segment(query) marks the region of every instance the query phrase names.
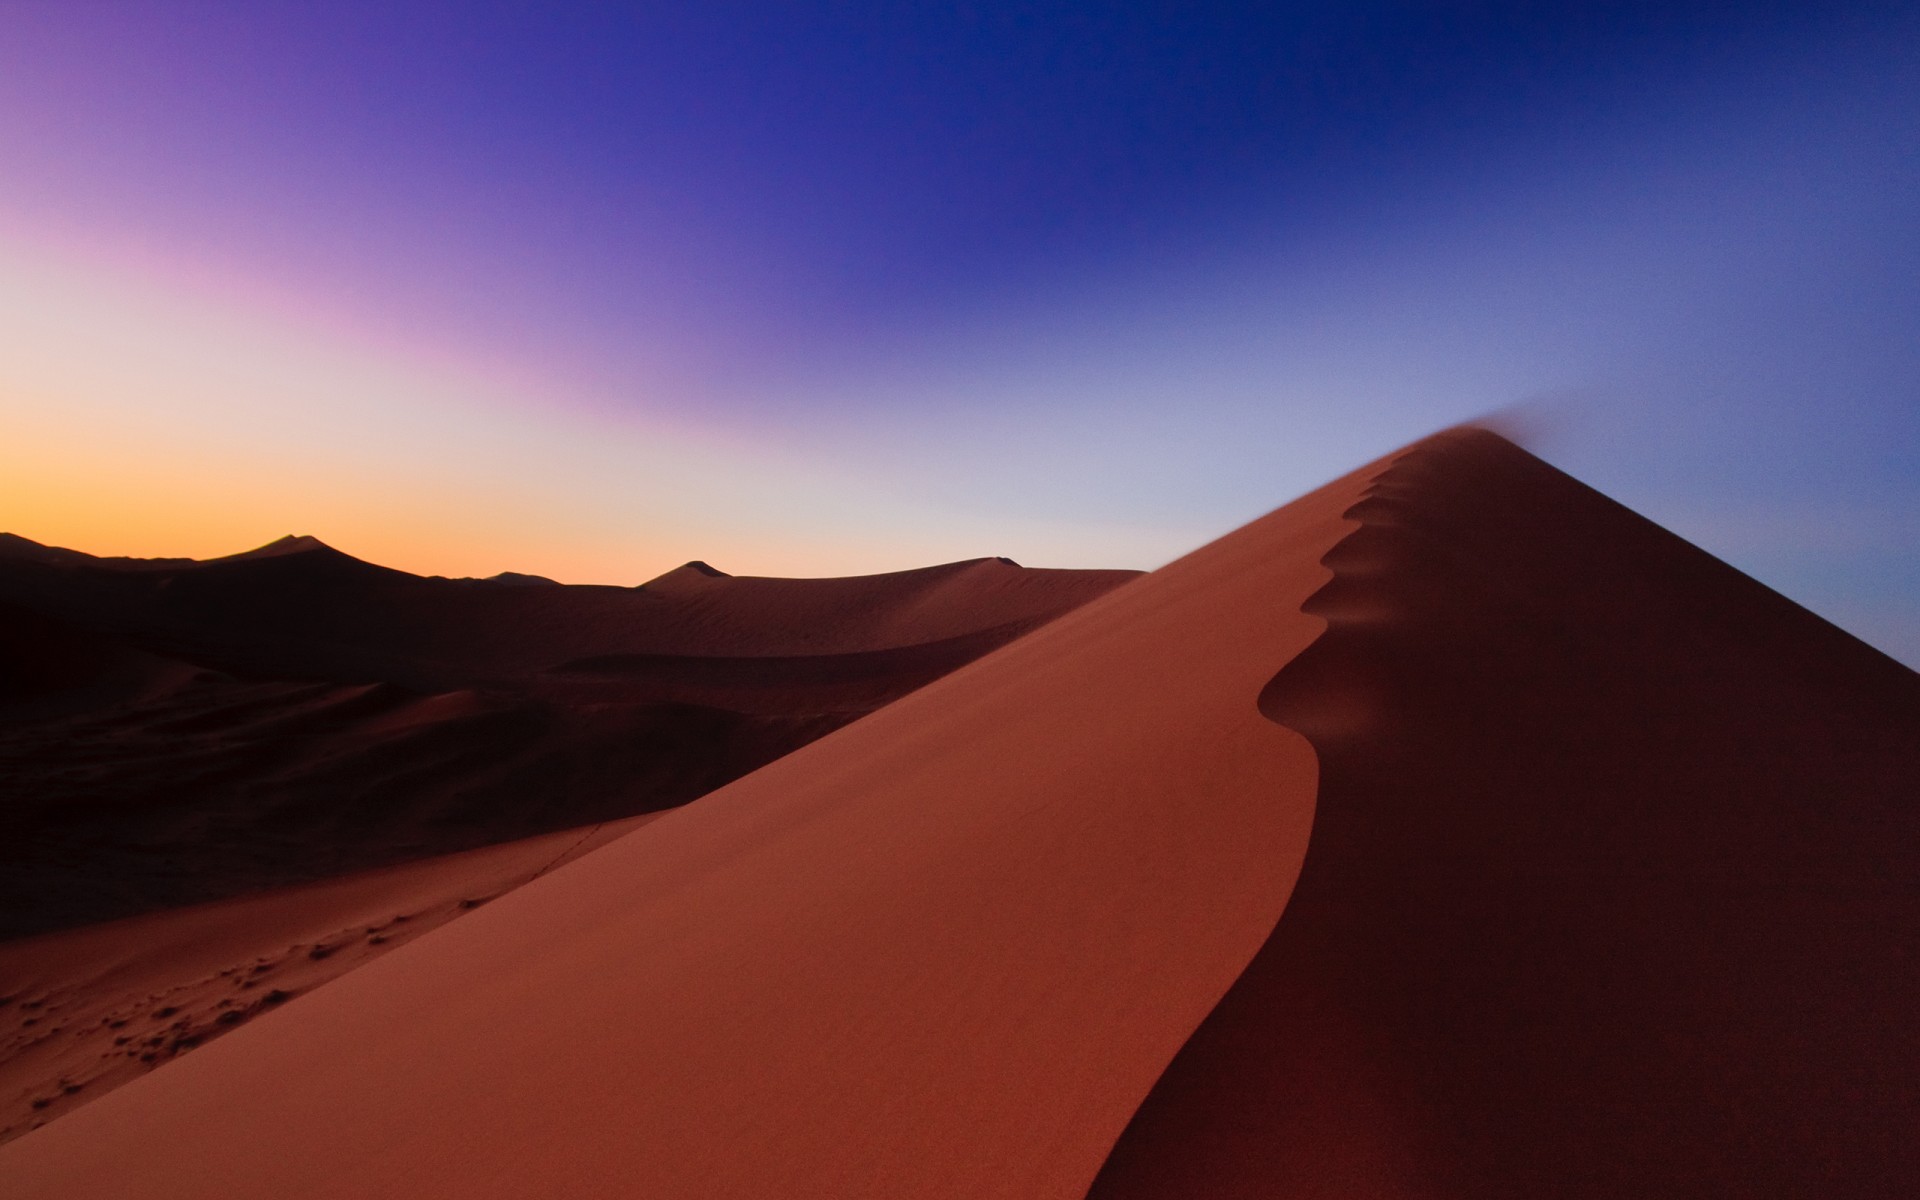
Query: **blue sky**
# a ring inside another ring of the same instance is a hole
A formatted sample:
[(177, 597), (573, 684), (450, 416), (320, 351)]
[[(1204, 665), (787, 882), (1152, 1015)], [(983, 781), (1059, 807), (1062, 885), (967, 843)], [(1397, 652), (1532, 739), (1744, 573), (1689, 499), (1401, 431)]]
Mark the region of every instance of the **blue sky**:
[(530, 569), (573, 579), (631, 583), (692, 556), (741, 572), (842, 573), (994, 553), (1049, 565), (1155, 565), (1358, 463), (1450, 422), (1518, 407), (1540, 453), (1910, 663), (1920, 657), (1920, 17), (1905, 5), (1471, 4), (578, 4), (16, 4), (0, 49), (0, 241), (0, 406), (15, 428), (0, 526), (105, 552), (217, 553), (300, 527), (366, 556), (450, 574)]

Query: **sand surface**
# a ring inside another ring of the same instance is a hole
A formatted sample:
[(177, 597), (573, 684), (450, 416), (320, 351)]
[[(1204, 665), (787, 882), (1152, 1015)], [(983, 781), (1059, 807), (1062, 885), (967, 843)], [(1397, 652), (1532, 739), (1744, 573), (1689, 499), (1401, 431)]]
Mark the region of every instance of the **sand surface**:
[(1363, 524), (1328, 560), (1337, 577), (1307, 605), (1332, 627), (1266, 689), (1262, 708), (1312, 739), (1323, 770), (1305, 871), (1274, 936), (1160, 1081), (1108, 1161), (1092, 1197), (1911, 1197), (1920, 1155), (1920, 676), (1670, 534), (1490, 434), (1463, 433), (1426, 443), (1388, 472), (1353, 513)]
[(324, 881), (0, 944), (0, 1142), (22, 1135), (405, 943), (655, 818), (649, 814)]

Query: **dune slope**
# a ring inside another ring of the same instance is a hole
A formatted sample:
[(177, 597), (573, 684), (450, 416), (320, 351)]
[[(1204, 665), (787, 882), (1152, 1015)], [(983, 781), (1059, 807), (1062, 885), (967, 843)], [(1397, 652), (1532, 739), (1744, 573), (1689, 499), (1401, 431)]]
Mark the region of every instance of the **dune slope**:
[(1320, 560), (1353, 526), (1344, 517), (1378, 468), (1360, 471), (1152, 575), (1112, 592), (886, 707), (236, 1031), (0, 1150), (0, 1172), (16, 1196), (876, 1196), (1080, 1196), (1141, 1099), (1275, 925), (1305, 851), (1317, 769), (1308, 743), (1258, 711), (1260, 689), (1324, 627), (1301, 606), (1329, 577)]
[(1401, 459), (1351, 512), (1363, 525), (1327, 558), (1336, 576), (1308, 605), (1331, 629), (1275, 679), (1261, 700), (1271, 717), (1308, 735), (1322, 759), (1320, 796), (1304, 872), (1275, 933), (1155, 1087), (1105, 1166), (1092, 1197), (1889, 1197), (1909, 1195), (1920, 1176), (1920, 958), (1920, 677), (1680, 540), (1488, 433), (1463, 432), (1434, 439)]
[(654, 818), (651, 814), (208, 904), (184, 907), (0, 944), (0, 1142), (23, 1135), (204, 1044)]

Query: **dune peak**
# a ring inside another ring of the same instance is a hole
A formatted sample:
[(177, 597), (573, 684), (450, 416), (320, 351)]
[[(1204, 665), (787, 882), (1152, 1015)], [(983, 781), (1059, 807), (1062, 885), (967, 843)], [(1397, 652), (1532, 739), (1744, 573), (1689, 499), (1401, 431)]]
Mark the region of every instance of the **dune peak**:
[(727, 579), (733, 576), (701, 560), (692, 560), (646, 581), (640, 587), (671, 587), (676, 584), (693, 584), (706, 579)]
[(309, 534), (287, 534), (261, 546), (236, 554), (224, 556), (229, 561), (234, 560), (273, 557), (319, 551), (338, 552), (318, 538)]

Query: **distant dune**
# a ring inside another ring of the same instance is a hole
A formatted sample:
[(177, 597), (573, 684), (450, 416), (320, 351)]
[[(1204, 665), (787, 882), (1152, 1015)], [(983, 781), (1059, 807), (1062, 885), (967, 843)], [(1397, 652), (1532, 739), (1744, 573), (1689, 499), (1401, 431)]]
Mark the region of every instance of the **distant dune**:
[[(770, 720), (797, 682), (872, 699), (871, 714), (645, 824), (487, 850), (0, 945), (15, 1047), (60, 1024), (45, 1056), (132, 1081), (0, 1149), (0, 1182), (18, 1197), (674, 1196), (1065, 1197), (1907, 1196), (1920, 1172), (1920, 1051), (1911, 1016), (1920, 1009), (1920, 677), (1490, 433), (1462, 429), (1381, 459), (1124, 588), (1090, 578), (1040, 620), (1019, 605), (1068, 584), (990, 560), (865, 581), (736, 581), (693, 563), (647, 586), (668, 631), (587, 648), (538, 602), (573, 588), (445, 581), (386, 582), (322, 549), (155, 573), (16, 556), (30, 572), (89, 571), (78, 631), (52, 637), (40, 675), (157, 704), (181, 687), (167, 661), (232, 676), (246, 665), (413, 663), (405, 702), (314, 693), (304, 704), (369, 705), (366, 723), (453, 720), (506, 679), (540, 702), (590, 709), (630, 680)], [(886, 703), (881, 686), (951, 644), (972, 661)], [(117, 615), (146, 579), (174, 578), (144, 624)], [(190, 611), (226, 614), (220, 646), (189, 648)], [(326, 981), (312, 966), (348, 952), (369, 960)], [(36, 1119), (74, 1104), (56, 1073)], [(349, 571), (368, 604), (337, 612)], [(0, 599), (31, 608), (32, 588), (9, 583)], [(246, 581), (312, 559), (271, 588)], [(173, 1061), (137, 1075), (143, 1046)], [(367, 687), (337, 672), (307, 686)], [(202, 1027), (234, 1031), (194, 1050)], [(369, 942), (412, 939), (373, 959)]]
[(7, 536), (0, 552), (0, 939), (249, 892), (671, 807), (719, 786), (900, 696), (1135, 576), (1134, 572), (1028, 570), (995, 558), (857, 579), (761, 579), (683, 567), (639, 588), (530, 585), (527, 581), (426, 579), (358, 561), (310, 537), (286, 537), (254, 551), (209, 561), (100, 559)]

